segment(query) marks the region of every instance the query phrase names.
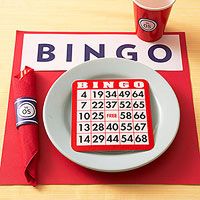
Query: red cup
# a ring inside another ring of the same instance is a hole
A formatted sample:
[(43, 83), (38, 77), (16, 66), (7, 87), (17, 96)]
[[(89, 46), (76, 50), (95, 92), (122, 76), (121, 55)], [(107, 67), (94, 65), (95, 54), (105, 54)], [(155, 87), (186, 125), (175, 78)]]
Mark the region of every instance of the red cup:
[(137, 36), (141, 39), (148, 42), (152, 42), (157, 40), (161, 38), (164, 32), (165, 27), (173, 4), (174, 4), (175, 0), (133, 0), (134, 8), (135, 19), (136, 31)]

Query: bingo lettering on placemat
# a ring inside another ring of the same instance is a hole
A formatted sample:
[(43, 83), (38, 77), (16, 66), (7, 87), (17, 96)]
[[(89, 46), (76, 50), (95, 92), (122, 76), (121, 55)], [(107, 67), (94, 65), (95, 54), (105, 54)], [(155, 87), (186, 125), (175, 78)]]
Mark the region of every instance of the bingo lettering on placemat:
[(153, 148), (154, 144), (150, 104), (149, 83), (145, 80), (141, 79), (127, 79), (123, 80), (117, 79), (119, 80), (78, 80), (72, 83), (72, 148), (76, 151), (105, 151), (128, 150), (148, 150)]

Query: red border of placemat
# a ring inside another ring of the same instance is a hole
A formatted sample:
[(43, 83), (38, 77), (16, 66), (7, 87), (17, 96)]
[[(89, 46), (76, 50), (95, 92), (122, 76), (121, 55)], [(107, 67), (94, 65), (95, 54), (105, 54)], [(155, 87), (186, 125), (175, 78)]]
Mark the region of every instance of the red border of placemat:
[[(186, 162), (186, 164), (196, 171), (191, 170), (189, 173), (182, 175), (180, 174), (182, 170), (177, 171), (178, 175), (177, 177), (173, 177), (169, 176), (169, 178), (165, 177), (163, 173), (159, 175), (160, 174), (154, 172), (156, 176), (153, 181), (151, 175), (144, 170), (147, 168), (155, 171), (155, 166), (154, 162), (142, 168), (138, 169), (132, 174), (132, 172), (123, 172), (126, 178), (123, 178), (122, 173), (118, 173), (113, 176), (106, 173), (95, 172), (81, 167), (75, 164), (70, 161), (63, 158), (67, 164), (69, 168), (71, 167), (75, 168), (69, 172), (73, 174), (67, 177), (65, 173), (65, 179), (62, 178), (60, 173), (54, 174), (50, 177), (45, 176), (38, 182), (41, 184), (122, 184), (126, 183), (149, 184), (200, 184), (200, 173), (198, 173), (197, 169), (199, 165), (195, 165), (190, 166), (190, 164)], [(172, 89), (174, 84), (172, 81), (171, 76), (174, 77), (180, 75), (186, 79), (185, 83), (189, 92), (188, 99), (192, 100), (191, 80), (190, 79), (189, 66), (186, 47), (185, 34), (184, 32), (175, 32), (171, 33), (165, 33), (165, 35), (179, 35), (180, 40), (182, 57), (183, 69), (185, 71), (172, 71), (174, 72), (167, 71), (167, 75), (164, 70), (157, 72), (167, 78), (168, 78), (168, 82), (172, 84)], [(136, 33), (130, 32), (47, 32), (17, 31), (14, 57), (13, 70), (12, 75), (19, 72), (20, 68), (24, 34), (119, 34), (130, 35)], [(0, 174), (0, 184), (27, 184), (23, 176), (23, 174), (17, 173), (16, 177), (12, 177), (16, 172), (10, 173), (10, 170), (15, 170), (14, 166), (16, 161), (14, 159), (14, 163), (9, 166), (4, 164), (4, 174)], [(191, 119), (188, 119), (193, 132), (197, 133), (196, 129), (194, 111), (194, 107), (193, 102), (188, 102), (187, 107), (189, 104), (190, 108)], [(47, 149), (52, 151), (52, 155), (58, 157), (54, 157), (55, 161), (61, 159), (62, 157), (59, 152), (58, 153), (49, 142), (45, 145), (51, 145), (48, 147), (44, 147)], [(159, 158), (160, 163), (164, 162), (169, 155), (172, 155), (174, 147), (177, 143), (177, 141), (174, 141), (173, 147), (161, 156), (162, 159)], [(198, 144), (197, 135), (193, 135), (193, 143), (197, 148)], [(36, 72), (43, 77), (51, 73), (52, 72), (43, 71), (42, 73)], [(58, 70), (54, 78), (60, 76), (65, 70)], [(199, 147), (197, 151), (191, 151), (192, 155), (196, 156), (199, 152)], [(12, 98), (12, 89), (10, 88), (9, 98)], [(200, 161), (197, 158), (191, 159), (191, 161), (196, 160), (196, 164)], [(6, 124), (6, 128), (11, 121), (7, 119)], [(47, 169), (48, 173), (52, 172), (53, 168)], [(40, 165), (40, 173), (42, 173), (41, 169), (45, 167)], [(10, 101), (8, 109), (13, 110), (10, 107), (11, 103)], [(17, 153), (21, 153), (19, 149), (16, 149)], [(61, 169), (65, 169), (65, 165), (60, 167)], [(17, 166), (19, 167), (22, 165), (18, 162)], [(144, 176), (145, 174), (145, 178), (140, 179), (138, 178)], [(43, 137), (46, 137), (45, 133), (43, 133)], [(76, 176), (73, 175), (76, 170)], [(98, 177), (92, 178), (93, 175)], [(3, 144), (3, 152), (5, 147)], [(172, 162), (173, 166), (176, 163)], [(10, 142), (13, 144), (15, 141)], [(9, 110), (8, 111), (7, 115), (8, 117)], [(40, 82), (45, 83), (40, 80)], [(46, 160), (44, 156), (42, 157)], [(129, 179), (132, 177), (134, 179)], [(2, 158), (2, 160), (5, 155)]]

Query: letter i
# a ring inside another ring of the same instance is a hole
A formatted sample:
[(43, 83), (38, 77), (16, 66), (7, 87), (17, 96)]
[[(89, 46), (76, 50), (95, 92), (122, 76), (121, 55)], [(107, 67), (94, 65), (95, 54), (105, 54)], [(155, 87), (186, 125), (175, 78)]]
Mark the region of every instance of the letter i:
[(67, 55), (66, 60), (67, 62), (71, 62), (72, 60), (72, 50), (73, 48), (72, 44), (67, 44), (67, 53), (66, 57)]

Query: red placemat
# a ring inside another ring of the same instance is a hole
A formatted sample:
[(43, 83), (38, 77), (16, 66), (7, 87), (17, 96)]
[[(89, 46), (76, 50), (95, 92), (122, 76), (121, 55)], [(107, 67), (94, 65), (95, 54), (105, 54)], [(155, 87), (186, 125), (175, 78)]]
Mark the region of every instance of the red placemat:
[[(200, 156), (197, 137), (191, 87), (189, 70), (185, 39), (184, 33), (168, 33), (171, 34), (178, 34), (180, 38), (181, 51), (183, 67), (183, 71), (158, 71), (165, 78), (175, 91), (180, 105), (181, 115), (180, 128), (174, 141), (167, 151), (160, 157), (151, 163), (141, 168), (127, 172), (117, 173), (106, 173), (89, 170), (79, 166), (69, 160), (59, 153), (49, 140), (45, 131), (42, 119), (42, 110), (44, 100), (49, 89), (54, 82), (63, 72), (59, 71), (49, 72), (39, 71), (35, 73), (37, 86), (38, 113), (39, 129), (39, 144), (40, 150), (38, 172), (38, 184), (119, 184), (126, 183), (149, 184), (200, 184)], [(23, 173), (23, 169), (20, 144), (18, 134), (15, 125), (15, 119), (13, 99), (13, 90), (11, 86), (10, 92), (3, 149), (2, 162), (0, 170), (0, 184), (27, 184), (26, 180)], [(13, 71), (13, 75), (19, 72), (21, 64), (21, 57), (23, 44), (23, 40), (25, 32), (17, 32)], [(124, 35), (128, 34), (132, 35), (135, 33), (105, 33), (112, 34), (112, 37), (119, 34)], [(81, 34), (79, 33), (54, 33), (57, 34)], [(83, 34), (94, 34), (92, 33), (80, 33)], [(93, 33), (96, 34), (103, 34), (101, 33)], [(32, 34), (38, 34), (37, 32)]]

